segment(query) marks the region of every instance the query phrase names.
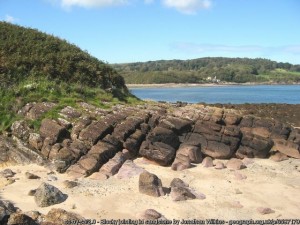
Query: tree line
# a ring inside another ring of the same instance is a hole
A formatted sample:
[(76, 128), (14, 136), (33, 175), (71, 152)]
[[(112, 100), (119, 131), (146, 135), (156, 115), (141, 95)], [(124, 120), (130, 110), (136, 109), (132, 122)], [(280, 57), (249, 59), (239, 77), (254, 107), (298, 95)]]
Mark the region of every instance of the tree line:
[(123, 75), (127, 83), (206, 83), (210, 81), (208, 78), (215, 78), (220, 81), (241, 83), (248, 82), (300, 82), (300, 65), (295, 65), (288, 63), (277, 62), (261, 58), (254, 59), (246, 58), (236, 58), (214, 57), (207, 57), (203, 58), (188, 60), (161, 60), (157, 61), (141, 62), (122, 64), (114, 64), (112, 65), (117, 71)]

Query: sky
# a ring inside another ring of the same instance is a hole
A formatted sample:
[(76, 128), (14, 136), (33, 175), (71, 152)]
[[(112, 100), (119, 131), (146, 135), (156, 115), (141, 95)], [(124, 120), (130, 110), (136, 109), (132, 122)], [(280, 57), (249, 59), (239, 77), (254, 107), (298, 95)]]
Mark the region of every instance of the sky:
[(0, 20), (27, 27), (31, 27), (66, 40), (105, 62), (112, 63), (145, 62), (144, 61), (179, 59), (191, 59), (205, 57), (236, 57), (265, 58), (281, 62), (287, 62), (300, 65), (300, 0), (294, 0), (0, 0)]

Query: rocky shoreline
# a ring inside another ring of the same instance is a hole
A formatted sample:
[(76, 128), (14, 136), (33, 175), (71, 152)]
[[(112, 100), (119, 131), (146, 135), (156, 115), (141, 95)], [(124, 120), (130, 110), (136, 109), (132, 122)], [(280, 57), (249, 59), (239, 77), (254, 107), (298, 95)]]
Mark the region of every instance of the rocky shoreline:
[[(57, 119), (43, 119), (38, 133), (31, 127), (29, 121), (38, 119), (56, 105), (52, 103), (30, 103), (18, 111), (23, 118), (12, 125), (10, 132), (0, 136), (1, 166), (28, 164), (34, 163), (45, 167), (49, 173), (61, 174), (73, 182), (87, 180), (92, 180), (96, 182), (111, 182), (118, 177), (126, 180), (138, 176), (139, 180), (137, 185), (139, 193), (157, 197), (170, 195), (173, 201), (185, 201), (189, 199), (206, 199), (205, 194), (189, 188), (189, 184), (175, 176), (169, 187), (163, 186), (159, 177), (145, 169), (147, 164), (161, 168), (169, 168), (173, 175), (177, 173), (182, 175), (186, 171), (194, 171), (200, 164), (205, 168), (210, 167), (220, 170), (238, 171), (247, 167), (256, 160), (270, 158), (274, 161), (279, 162), (289, 160), (295, 164), (295, 172), (299, 175), (298, 166), (300, 155), (300, 130), (277, 120), (259, 117), (231, 108), (223, 108), (198, 104), (168, 104), (152, 103), (134, 106), (118, 105), (109, 110), (100, 109), (86, 103), (80, 102), (76, 108), (67, 106), (61, 110)], [(3, 207), (7, 213), (2, 217), (7, 219), (17, 211), (7, 209), (10, 205), (2, 201)], [(247, 176), (236, 171), (234, 175), (238, 180), (245, 180)], [(145, 211), (144, 218), (155, 211)], [(157, 218), (164, 217), (156, 211)], [(53, 204), (64, 204), (59, 201)], [(13, 183), (7, 185), (18, 185)]]

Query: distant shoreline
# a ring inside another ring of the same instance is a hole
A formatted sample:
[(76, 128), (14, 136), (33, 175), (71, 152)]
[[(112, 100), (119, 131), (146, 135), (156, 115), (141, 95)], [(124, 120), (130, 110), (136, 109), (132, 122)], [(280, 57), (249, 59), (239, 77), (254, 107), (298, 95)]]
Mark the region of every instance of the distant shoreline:
[(284, 83), (253, 83), (255, 82), (239, 83), (230, 82), (226, 83), (222, 83), (218, 84), (214, 83), (207, 83), (203, 84), (197, 83), (172, 83), (152, 84), (127, 84), (125, 85), (129, 88), (170, 88), (189, 87), (215, 87), (234, 86), (242, 86), (261, 85), (300, 85), (300, 83), (292, 83), (288, 84)]

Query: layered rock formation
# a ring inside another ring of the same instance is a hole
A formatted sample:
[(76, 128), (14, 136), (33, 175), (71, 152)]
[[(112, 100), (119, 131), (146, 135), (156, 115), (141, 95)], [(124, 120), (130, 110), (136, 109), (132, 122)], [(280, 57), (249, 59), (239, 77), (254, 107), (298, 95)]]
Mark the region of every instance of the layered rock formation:
[(6, 136), (0, 136), (0, 159), (3, 164), (9, 161), (18, 163), (33, 162), (49, 165), (59, 172), (66, 172), (75, 177), (85, 177), (97, 173), (104, 177), (115, 175), (126, 160), (142, 156), (163, 166), (171, 166), (175, 170), (181, 170), (189, 168), (195, 163), (201, 163), (203, 158), (208, 156), (214, 159), (247, 158), (266, 158), (278, 150), (285, 156), (300, 158), (300, 130), (270, 119), (259, 118), (247, 115), (240, 115), (237, 111), (199, 105), (182, 105), (159, 104), (139, 105), (134, 107), (121, 105), (116, 106), (109, 110), (100, 109), (85, 103), (79, 103), (77, 109), (68, 106), (61, 110), (59, 119), (43, 119), (39, 131), (35, 132), (28, 124), (29, 120), (38, 118), (54, 106), (50, 103), (29, 103), (18, 112), (24, 116), (23, 120), (15, 122), (11, 128), (11, 133)]

